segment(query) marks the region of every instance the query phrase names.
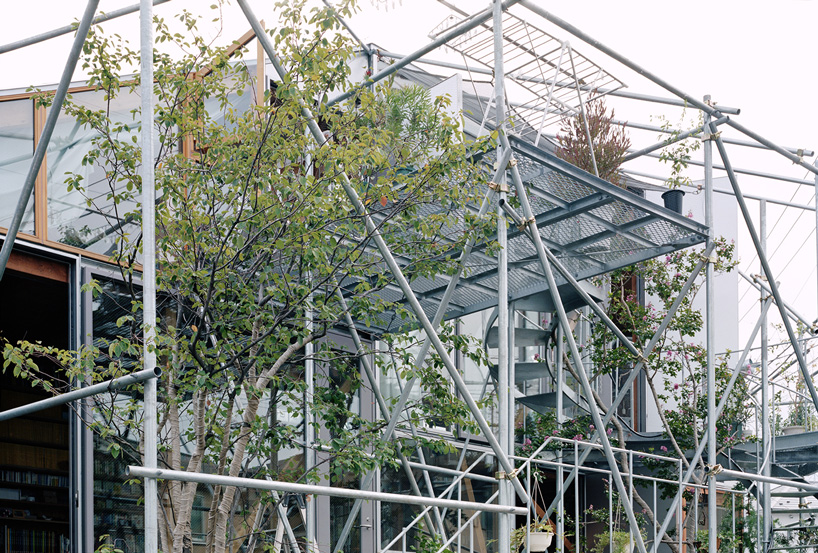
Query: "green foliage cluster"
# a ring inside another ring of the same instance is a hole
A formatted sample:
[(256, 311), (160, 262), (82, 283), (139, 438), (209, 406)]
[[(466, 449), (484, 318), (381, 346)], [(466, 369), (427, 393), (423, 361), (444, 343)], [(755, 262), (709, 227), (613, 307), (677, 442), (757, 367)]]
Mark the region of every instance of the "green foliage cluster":
[[(584, 415), (567, 420), (560, 425), (553, 410), (543, 414), (531, 412), (527, 415), (524, 423), (518, 424), (515, 430), (518, 445), (516, 452), (518, 456), (530, 456), (549, 438), (558, 438), (566, 440), (591, 441), (595, 431), (595, 427), (590, 415)], [(545, 448), (551, 450), (573, 447), (570, 443), (554, 441)], [(609, 427), (606, 432), (613, 447), (618, 447), (619, 441), (617, 436), (613, 434), (613, 429)]]
[[(417, 324), (411, 311), (389, 290), (396, 282), (373, 246), (373, 230), (351, 206), (344, 190), (344, 173), (410, 280), (455, 271), (456, 253), (469, 237), (487, 239), (495, 223), (477, 219), (466, 206), (480, 202), (487, 176), (466, 154), (485, 145), (466, 143), (457, 122), (446, 113), (447, 102), (415, 87), (393, 90), (388, 82), (362, 90), (343, 106), (326, 107), (327, 99), (349, 87), (349, 63), (355, 45), (345, 38), (337, 15), (348, 16), (352, 7), (310, 8), (301, 0), (278, 2), (279, 26), (269, 34), (289, 73), (260, 104), (239, 110), (241, 98), (255, 94), (254, 74), (197, 33), (197, 20), (185, 10), (175, 17), (187, 31), (182, 36), (161, 18), (156, 18), (155, 84), (157, 287), (159, 299), (155, 353), (164, 372), (159, 384), (161, 465), (180, 470), (317, 481), (326, 465), (306, 474), (300, 463), (285, 468), (272, 461), (281, 449), (303, 448), (305, 406), (315, 415), (316, 450), (330, 452), (332, 477), (339, 483), (396, 460), (396, 449), (415, 447), (415, 442), (381, 440), (384, 421), (361, 416), (352, 398), (368, 385), (357, 371), (361, 353), (346, 351), (327, 336), (344, 321), (343, 293), (350, 315), (364, 327), (391, 322), (406, 330)], [(116, 246), (113, 256), (125, 284), (116, 338), (69, 353), (29, 342), (4, 345), (4, 368), (49, 390), (55, 385), (38, 370), (43, 358), (61, 365), (68, 381), (96, 382), (119, 376), (140, 366), (142, 354), (141, 293), (137, 282), (141, 248), (139, 112), (135, 110), (128, 121), (112, 120), (109, 109), (118, 98), (138, 93), (139, 81), (119, 78), (123, 68), (137, 65), (139, 54), (120, 38), (95, 27), (86, 43), (83, 64), (90, 86), (104, 93), (103, 106), (69, 102), (65, 112), (96, 135), (82, 165), (103, 167), (107, 195), (95, 196), (82, 172), (66, 175), (66, 188), (86, 195), (87, 204), (109, 218)], [(420, 392), (429, 399), (408, 405), (405, 421), (435, 420), (449, 427), (474, 425), (466, 408), (443, 378), (441, 360), (434, 355), (420, 371), (413, 371), (415, 338), (402, 334), (382, 337), (383, 350), (373, 356), (378, 369), (418, 379)], [(111, 453), (139, 461), (141, 442), (140, 386), (121, 397), (98, 400), (94, 429), (110, 442)], [(164, 517), (163, 549), (177, 551), (190, 537), (189, 485), (173, 484), (162, 489), (172, 513)], [(207, 551), (222, 551), (236, 490), (216, 488), (210, 508)], [(447, 327), (440, 335), (446, 346), (484, 362), (482, 350)], [(328, 140), (320, 148), (308, 137), (299, 99), (309, 104)], [(304, 380), (305, 346), (312, 343), (319, 374), (311, 397)], [(104, 282), (91, 282), (84, 290), (98, 301), (111, 298)], [(445, 450), (445, 444), (424, 438), (422, 445)]]
[[(695, 337), (703, 328), (702, 313), (693, 306), (693, 299), (702, 285), (701, 276), (682, 302), (656, 347), (647, 359), (646, 372), (649, 381), (663, 410), (666, 437), (672, 437), (682, 450), (696, 447), (701, 433), (706, 411), (705, 377), (706, 373), (706, 350)], [(639, 349), (644, 348), (679, 295), (686, 279), (700, 260), (700, 250), (685, 250), (654, 259), (635, 267), (610, 273), (611, 288), (608, 311), (612, 318), (624, 329)], [(717, 427), (720, 448), (731, 447), (751, 438), (742, 431), (742, 424), (750, 415), (748, 407), (740, 401), (748, 384), (745, 376), (740, 376), (736, 383)], [(595, 369), (601, 374), (628, 367), (632, 360), (630, 352), (618, 344), (610, 330), (599, 324), (594, 326), (591, 354)], [(734, 244), (718, 238), (713, 256), (715, 273), (728, 272), (734, 269)], [(732, 371), (727, 358), (719, 358), (716, 367), (717, 388), (724, 391)], [(643, 302), (624, 285), (634, 274), (642, 279), (646, 296), (655, 300)], [(717, 393), (717, 401), (721, 400), (721, 393)]]

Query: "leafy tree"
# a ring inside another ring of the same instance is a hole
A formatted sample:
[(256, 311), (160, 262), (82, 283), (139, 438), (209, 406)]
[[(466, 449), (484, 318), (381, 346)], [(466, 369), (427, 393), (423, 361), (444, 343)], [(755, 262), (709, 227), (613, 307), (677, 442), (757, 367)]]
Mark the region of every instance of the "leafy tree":
[[(303, 410), (307, 405), (316, 417), (316, 448), (330, 453), (333, 479), (344, 479), (395, 462), (397, 448), (415, 447), (401, 440), (381, 441), (382, 420), (365, 419), (352, 408), (352, 396), (368, 383), (357, 372), (358, 352), (345, 352), (326, 336), (344, 321), (341, 293), (353, 318), (366, 328), (398, 320), (400, 329), (412, 328), (415, 318), (393, 293), (394, 279), (376, 253), (371, 232), (349, 204), (339, 181), (346, 172), (397, 259), (406, 260), (405, 273), (412, 280), (454, 271), (457, 249), (471, 236), (487, 239), (493, 222), (477, 220), (465, 207), (485, 190), (485, 173), (469, 162), (469, 150), (456, 121), (446, 114), (447, 99), (433, 99), (418, 89), (392, 90), (388, 83), (364, 90), (343, 107), (326, 108), (326, 99), (347, 87), (353, 45), (344, 37), (335, 14), (349, 15), (349, 8), (307, 10), (304, 2), (279, 2), (280, 26), (269, 32), (290, 73), (257, 106), (238, 108), (257, 84), (244, 65), (231, 62), (226, 48), (215, 48), (197, 33), (197, 20), (187, 11), (177, 16), (188, 32), (176, 35), (162, 19), (156, 19), (155, 75), (157, 155), (157, 286), (160, 303), (156, 349), (163, 374), (160, 384), (160, 466), (186, 471), (316, 481), (331, 469), (325, 464), (308, 473), (300, 463), (282, 466), (274, 461), (279, 449), (303, 447)], [(141, 295), (135, 279), (141, 254), (139, 114), (137, 109), (126, 122), (111, 119), (110, 106), (138, 90), (138, 81), (120, 79), (121, 68), (135, 66), (139, 55), (119, 38), (95, 29), (85, 46), (85, 67), (91, 76), (88, 85), (104, 92), (105, 106), (84, 105), (78, 97), (65, 110), (95, 136), (82, 166), (103, 168), (107, 193), (97, 196), (82, 168), (66, 177), (67, 188), (85, 195), (88, 205), (113, 221), (106, 234), (117, 238), (114, 255), (127, 289), (115, 339), (70, 353), (27, 342), (4, 345), (4, 367), (50, 390), (54, 385), (37, 370), (37, 358), (57, 360), (71, 380), (100, 381), (127, 373), (141, 364)], [(206, 528), (208, 553), (233, 550), (256, 531), (265, 499), (226, 486), (213, 491)], [(98, 399), (94, 429), (110, 442), (110, 453), (140, 462), (142, 445), (139, 388), (114, 402)], [(446, 425), (472, 425), (468, 411), (441, 376), (440, 359), (433, 355), (418, 374), (422, 392), (435, 400), (408, 404), (404, 420), (440, 420)], [(191, 518), (197, 484), (164, 481), (160, 487), (160, 543), (164, 552), (191, 550)], [(384, 336), (385, 354), (374, 357), (380, 368), (413, 377), (413, 340), (410, 335)], [(307, 134), (297, 99), (308, 98), (329, 142), (317, 148)], [(307, 397), (303, 371), (308, 343), (320, 373), (312, 397)], [(441, 334), (446, 344), (481, 360), (481, 349), (448, 329)], [(101, 299), (110, 292), (103, 282), (92, 282), (85, 290)], [(292, 414), (291, 423), (270, 417), (275, 409)], [(423, 437), (420, 444), (442, 449), (447, 446)]]
[[(612, 108), (609, 113), (603, 97), (594, 95), (585, 106), (586, 119), (580, 113), (563, 119), (556, 138), (557, 143), (556, 156), (594, 175), (594, 160), (598, 171), (599, 177), (616, 185), (620, 185), (619, 169), (631, 143), (624, 126), (616, 125), (613, 121), (616, 114)], [(588, 139), (589, 133), (593, 146), (593, 160)], [(587, 119), (587, 132), (585, 121)]]
[[(644, 366), (647, 387), (658, 409), (664, 435), (670, 442), (670, 448), (663, 446), (655, 453), (681, 459), (685, 467), (690, 466), (685, 452), (697, 449), (706, 424), (706, 349), (699, 341), (704, 319), (692, 303), (704, 281), (700, 276), (684, 299)], [(700, 252), (696, 248), (669, 254), (629, 268), (610, 273), (611, 292), (608, 299), (608, 313), (626, 332), (638, 349), (644, 349), (680, 292), (685, 280), (682, 276), (690, 274), (699, 259)], [(739, 399), (747, 395), (748, 382), (741, 376), (737, 381), (717, 425), (718, 453), (754, 438), (743, 431), (743, 424), (751, 415), (749, 408)], [(590, 355), (596, 374), (609, 374), (627, 368), (634, 362), (631, 353), (619, 344), (610, 330), (602, 323), (593, 326)], [(733, 259), (735, 245), (718, 238), (714, 254), (716, 259), (715, 270), (717, 274), (732, 271), (737, 262)], [(733, 371), (727, 359), (717, 359), (716, 368), (717, 402), (721, 398)], [(643, 459), (644, 463), (661, 475), (675, 478), (678, 465)], [(644, 284), (646, 300), (642, 302), (620, 279), (631, 279), (635, 275), (639, 276)], [(655, 515), (639, 495), (635, 493), (635, 499), (648, 517), (652, 519)], [(614, 431), (624, 443), (623, 426), (613, 418)], [(663, 490), (666, 496), (676, 493), (676, 488), (671, 486)], [(693, 478), (700, 484), (704, 481), (699, 474)], [(623, 463), (621, 469), (627, 471), (627, 465)]]

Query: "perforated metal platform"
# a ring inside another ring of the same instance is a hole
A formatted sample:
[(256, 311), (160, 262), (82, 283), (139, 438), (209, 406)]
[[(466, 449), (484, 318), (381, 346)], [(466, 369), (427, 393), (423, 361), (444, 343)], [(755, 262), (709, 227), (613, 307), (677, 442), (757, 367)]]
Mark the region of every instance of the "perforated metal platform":
[[(512, 137), (511, 144), (521, 177), (526, 185), (539, 230), (544, 243), (578, 281), (592, 277), (706, 241), (707, 227), (585, 172), (526, 142)], [(452, 299), (446, 315), (449, 319), (497, 306), (497, 259), (485, 254), (485, 244), (477, 244)], [(533, 245), (523, 232), (512, 226), (508, 230), (509, 301), (519, 300), (547, 290), (547, 284)], [(418, 278), (411, 283), (429, 319), (433, 318), (450, 278), (442, 276), (435, 278)], [(387, 313), (369, 329), (375, 331), (396, 331), (406, 322)], [(403, 302), (403, 295), (396, 287), (382, 291), (383, 300)], [(492, 165), (494, 159), (492, 153), (483, 160)], [(566, 282), (554, 271), (559, 286)]]

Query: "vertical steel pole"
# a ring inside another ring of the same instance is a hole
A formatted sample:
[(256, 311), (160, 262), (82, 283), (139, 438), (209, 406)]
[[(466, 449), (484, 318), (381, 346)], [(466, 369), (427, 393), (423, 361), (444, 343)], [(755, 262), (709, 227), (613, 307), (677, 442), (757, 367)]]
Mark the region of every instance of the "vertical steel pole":
[[(498, 266), (498, 317), (497, 321), (499, 342), (498, 347), (498, 441), (507, 455), (512, 456), (510, 430), (509, 403), (513, 398), (510, 393), (509, 370), (510, 347), (509, 342), (508, 268), (507, 225), (502, 205), (506, 200), (507, 193), (505, 167), (498, 166), (499, 199), (497, 208)], [(504, 132), (505, 109), (504, 85), (502, 0), (494, 0), (493, 12), (494, 66), (495, 90), (495, 119), (499, 132)], [(498, 553), (510, 553), (511, 516), (504, 514), (498, 514)], [(507, 478), (501, 478), (498, 482), (500, 505), (509, 505), (512, 500), (512, 492)], [(498, 144), (496, 157), (499, 163), (502, 159), (502, 146)]]
[[(706, 321), (707, 401), (708, 449), (708, 462), (712, 465), (717, 464), (716, 399), (715, 362), (715, 337), (714, 302), (715, 298), (714, 283), (714, 263), (709, 259), (706, 268), (706, 312), (705, 317)], [(714, 241), (713, 218), (713, 169), (712, 141), (707, 139), (704, 143), (705, 182), (705, 223), (708, 229), (707, 240), (707, 247), (711, 246)], [(716, 475), (711, 475), (708, 480), (708, 553), (717, 553), (716, 543), (717, 527), (717, 504)], [(705, 116), (705, 124), (709, 124), (711, 118), (709, 112)], [(704, 103), (709, 105), (710, 95), (704, 97)], [(711, 258), (716, 254), (711, 254)]]
[[(762, 287), (761, 292), (761, 303), (762, 313), (760, 333), (761, 337), (761, 393), (762, 397), (761, 416), (762, 450), (762, 475), (771, 477), (770, 442), (769, 380), (768, 359), (768, 334), (766, 310), (764, 308), (764, 304), (767, 294)], [(771, 516), (770, 482), (762, 482), (762, 517), (764, 550), (768, 550), (770, 538)], [(767, 223), (767, 205), (766, 200), (760, 200), (760, 240), (762, 252), (766, 255)], [(759, 274), (763, 274), (762, 267)]]
[(71, 81), (78, 60), (98, 6), (99, 0), (89, 0), (81, 21), (77, 29), (75, 38), (70, 51), (47, 118), (30, 166), (23, 185), (20, 196), (6, 234), (6, 238), (0, 251), (0, 279), (1, 281), (11, 253), (12, 249), (34, 187), (35, 181), (42, 163)]
[[(153, 131), (154, 123), (153, 106), (153, 17), (151, 0), (140, 0), (140, 49), (141, 139), (142, 144), (141, 171), (142, 185), (143, 283), (144, 369), (152, 370), (156, 367), (155, 343), (156, 307), (155, 220), (154, 159)], [(157, 379), (151, 379), (146, 382), (144, 392), (144, 467), (151, 469), (157, 468)], [(158, 553), (158, 510), (157, 479), (145, 477), (144, 484), (145, 502), (144, 507), (145, 553)]]
[[(304, 437), (305, 469), (308, 474), (316, 466), (315, 433), (311, 408), (311, 403), (314, 399), (315, 365), (314, 355), (316, 350), (312, 341), (305, 345), (304, 377), (306, 382), (304, 409)], [(315, 496), (308, 497), (306, 504), (306, 537), (306, 553), (318, 552), (315, 542), (316, 536), (316, 516), (317, 512)], [(307, 331), (312, 333), (314, 325), (314, 312), (311, 304), (306, 314), (307, 320)], [(374, 389), (376, 385), (373, 381), (371, 384)], [(277, 407), (271, 404), (271, 410)]]
[[(816, 173), (815, 178), (815, 185), (814, 189), (815, 191), (815, 202), (816, 232), (816, 266), (818, 266), (818, 173)], [(818, 158), (814, 163), (815, 166), (818, 167)], [(818, 283), (818, 275), (816, 275), (816, 283)], [(815, 299), (818, 303), (818, 294)]]

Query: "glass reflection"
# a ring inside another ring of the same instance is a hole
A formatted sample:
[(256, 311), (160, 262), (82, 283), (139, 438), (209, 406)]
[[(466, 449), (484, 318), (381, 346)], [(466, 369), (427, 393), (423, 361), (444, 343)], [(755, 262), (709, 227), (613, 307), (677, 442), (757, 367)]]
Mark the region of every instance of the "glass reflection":
[[(115, 163), (114, 154), (92, 158), (87, 154), (96, 148), (95, 139), (113, 142), (127, 143), (141, 131), (137, 115), (140, 99), (137, 94), (125, 94), (109, 100), (103, 90), (73, 93), (73, 102), (92, 110), (108, 114), (112, 124), (106, 129), (107, 137), (84, 125), (63, 111), (60, 115), (47, 151), (48, 161), (48, 239), (106, 255), (112, 255), (115, 251), (117, 237), (137, 227), (128, 223), (127, 214), (135, 209), (137, 204), (130, 197), (124, 182), (117, 180), (107, 169)], [(79, 188), (69, 188), (66, 182), (71, 174), (79, 176)]]
[[(31, 100), (25, 99), (0, 102), (0, 227), (8, 228), (10, 224), (19, 199), (25, 178), (31, 164), (34, 148), (33, 105)], [(34, 202), (32, 193), (19, 231), (34, 235)]]

